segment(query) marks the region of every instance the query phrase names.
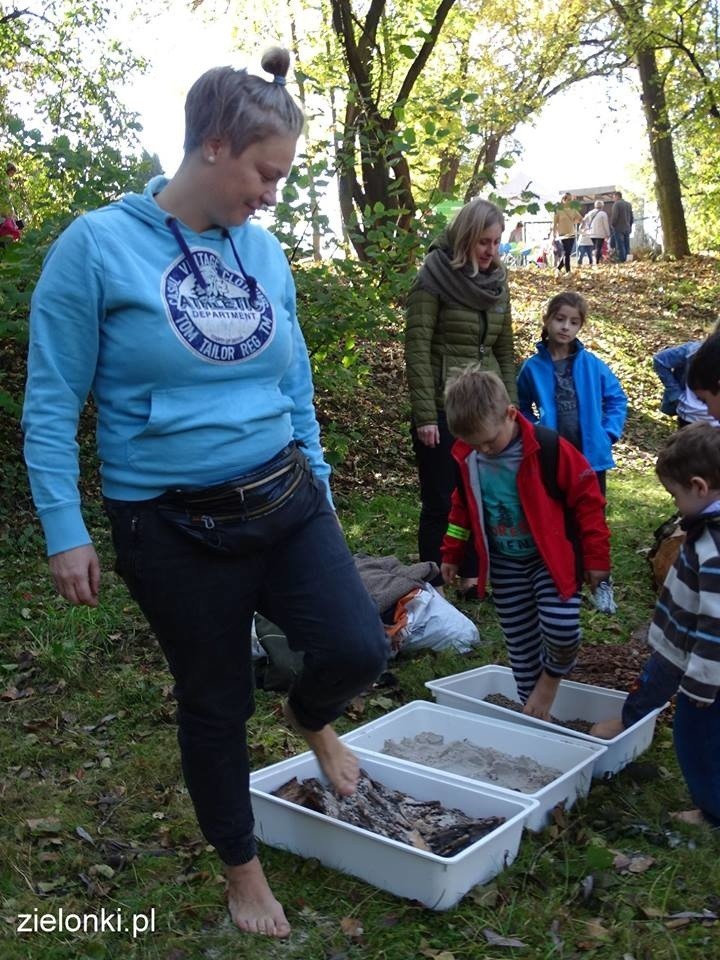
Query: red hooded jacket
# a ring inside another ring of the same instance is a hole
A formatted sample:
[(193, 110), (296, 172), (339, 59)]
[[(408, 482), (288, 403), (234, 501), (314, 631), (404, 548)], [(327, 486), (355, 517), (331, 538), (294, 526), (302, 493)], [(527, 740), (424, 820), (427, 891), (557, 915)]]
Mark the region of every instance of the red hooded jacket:
[[(517, 417), (522, 446), (522, 456), (517, 475), (517, 486), (521, 505), (539, 553), (563, 600), (569, 599), (579, 588), (574, 544), (566, 534), (565, 512), (566, 508), (573, 518), (578, 538), (583, 570), (610, 570), (610, 535), (604, 515), (605, 500), (600, 490), (596, 475), (583, 455), (565, 439), (558, 437), (557, 485), (564, 497), (564, 503), (549, 494), (543, 482), (540, 459), (540, 446), (531, 423), (518, 412)], [(478, 558), (478, 595), (484, 595), (489, 573), (488, 545), (481, 511), (470, 482), (468, 459), (474, 448), (460, 439), (452, 447), (452, 454), (459, 466), (460, 481), (452, 496), (448, 531), (444, 538), (441, 551), (442, 561), (459, 566), (464, 556), (466, 544), (472, 534)]]

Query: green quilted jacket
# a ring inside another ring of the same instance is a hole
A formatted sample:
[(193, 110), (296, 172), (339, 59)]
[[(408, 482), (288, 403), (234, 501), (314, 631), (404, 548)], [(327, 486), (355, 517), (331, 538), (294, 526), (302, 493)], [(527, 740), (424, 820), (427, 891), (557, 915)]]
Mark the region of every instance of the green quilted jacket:
[(408, 296), (406, 306), (405, 355), (406, 373), (410, 394), (413, 422), (416, 427), (438, 423), (437, 411), (444, 406), (443, 394), (447, 380), (460, 369), (477, 362), (500, 375), (513, 401), (517, 396), (509, 292), (506, 285), (504, 298), (487, 311), (473, 311), (465, 307), (441, 301), (439, 297), (423, 289), (415, 289)]

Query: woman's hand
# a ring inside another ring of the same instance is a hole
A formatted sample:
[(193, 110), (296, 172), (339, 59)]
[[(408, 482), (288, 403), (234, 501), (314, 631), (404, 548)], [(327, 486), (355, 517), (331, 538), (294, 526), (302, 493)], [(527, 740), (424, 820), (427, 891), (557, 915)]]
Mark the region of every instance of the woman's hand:
[(74, 605), (97, 606), (100, 581), (100, 564), (95, 550), (91, 543), (55, 554), (49, 558), (49, 567), (58, 593)]
[(424, 446), (433, 447), (439, 445), (440, 441), (439, 429), (437, 424), (426, 424), (416, 429), (417, 437)]

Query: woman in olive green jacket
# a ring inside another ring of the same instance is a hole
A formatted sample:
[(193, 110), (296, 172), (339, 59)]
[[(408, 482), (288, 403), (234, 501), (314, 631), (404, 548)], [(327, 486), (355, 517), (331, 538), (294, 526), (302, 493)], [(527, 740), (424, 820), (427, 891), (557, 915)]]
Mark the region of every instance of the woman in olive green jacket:
[[(454, 465), (450, 452), (454, 440), (447, 428), (444, 411), (444, 392), (447, 381), (462, 368), (478, 363), (500, 375), (512, 399), (517, 393), (507, 273), (497, 254), (505, 222), (500, 208), (485, 200), (476, 199), (463, 206), (445, 232), (432, 243), (406, 300), (405, 364), (412, 409), (412, 436), (420, 483), (421, 507), (418, 535), (420, 560), (440, 562), (440, 547), (446, 528), (451, 496), (455, 483)], [(475, 578), (474, 557), (469, 557), (461, 573), (464, 578)]]

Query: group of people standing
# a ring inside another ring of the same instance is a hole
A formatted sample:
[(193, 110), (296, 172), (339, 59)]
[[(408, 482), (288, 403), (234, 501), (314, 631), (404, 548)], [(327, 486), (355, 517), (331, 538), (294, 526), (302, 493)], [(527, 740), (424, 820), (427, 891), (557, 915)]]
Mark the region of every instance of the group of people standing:
[[(173, 178), (154, 177), (143, 191), (76, 219), (52, 246), (32, 299), (27, 389), (23, 418), (26, 462), (56, 588), (70, 603), (97, 606), (101, 592), (101, 565), (84, 521), (78, 483), (77, 423), (90, 392), (95, 402), (104, 506), (112, 532), (115, 566), (157, 636), (175, 682), (181, 766), (201, 829), (224, 863), (230, 918), (243, 931), (284, 938), (291, 927), (262, 870), (254, 838), (246, 725), (254, 710), (250, 623), (258, 610), (279, 626), (305, 659), (284, 706), (286, 719), (304, 737), (337, 794), (353, 794), (358, 780), (358, 762), (330, 724), (382, 671), (390, 648), (377, 610), (366, 592), (335, 515), (315, 411), (309, 359), (296, 313), (294, 281), (279, 243), (250, 218), (275, 202), (279, 183), (291, 168), (304, 117), (286, 88), (289, 53), (274, 47), (261, 60), (270, 80), (228, 67), (209, 70), (193, 84), (186, 99), (184, 157)], [(546, 717), (560, 678), (572, 667), (578, 642), (579, 585), (583, 576), (594, 590), (610, 574), (609, 542), (601, 484), (625, 417), (625, 397), (613, 374), (576, 339), (587, 312), (581, 297), (562, 295), (547, 306), (539, 349), (516, 380), (507, 273), (497, 257), (504, 217), (495, 205), (474, 199), (431, 246), (407, 300), (407, 362), (421, 490), (420, 553), (439, 563), (448, 584), (465, 564), (481, 596), (489, 573), (527, 711)], [(573, 512), (582, 544), (564, 532), (565, 504)], [(531, 418), (571, 435), (572, 442), (532, 426)], [(464, 480), (456, 484), (458, 457)]]
[[(554, 296), (546, 306), (536, 353), (523, 363), (517, 376), (509, 358), (512, 341), (507, 275), (497, 256), (503, 223), (500, 210), (479, 198), (470, 202), (432, 247), (407, 298), (405, 351), (421, 497), (418, 543), (421, 559), (439, 561), (444, 585), (459, 588), (464, 597), (472, 577), (481, 599), (489, 583), (524, 713), (547, 720), (559, 683), (573, 669), (580, 642), (579, 615), (583, 580), (594, 594), (610, 580), (609, 532), (605, 515), (605, 471), (614, 465), (612, 449), (623, 432), (628, 400), (615, 374), (600, 358), (586, 350), (578, 336), (588, 314), (584, 298), (571, 290)], [(654, 651), (621, 718), (592, 728), (596, 737), (611, 738), (680, 691), (675, 733), (678, 759), (701, 818), (720, 826), (720, 578), (720, 431), (708, 421), (684, 426), (659, 455), (657, 477), (675, 499), (689, 536), (659, 600), (649, 639)], [(713, 418), (720, 412), (720, 334), (715, 334), (695, 351), (686, 381)], [(434, 268), (440, 256), (447, 267), (446, 278)], [(488, 284), (494, 293), (491, 308), (485, 296)], [(474, 307), (467, 295), (476, 288)], [(561, 213), (559, 231), (566, 232)]]
[(570, 272), (570, 257), (577, 244), (577, 262), (580, 266), (587, 256), (589, 266), (600, 264), (606, 256), (609, 244), (614, 251), (617, 262), (626, 262), (629, 254), (630, 235), (634, 219), (632, 207), (619, 190), (613, 193), (614, 200), (609, 218), (603, 200), (596, 200), (592, 209), (582, 216), (573, 203), (573, 196), (569, 192), (562, 196), (560, 205), (554, 215), (552, 232), (556, 240), (562, 247), (558, 249), (557, 270)]

